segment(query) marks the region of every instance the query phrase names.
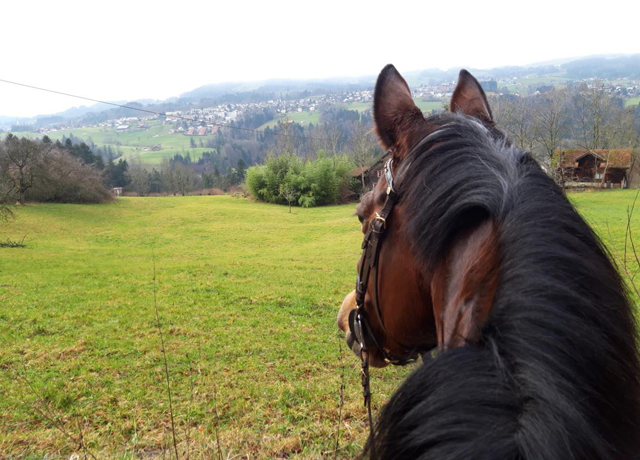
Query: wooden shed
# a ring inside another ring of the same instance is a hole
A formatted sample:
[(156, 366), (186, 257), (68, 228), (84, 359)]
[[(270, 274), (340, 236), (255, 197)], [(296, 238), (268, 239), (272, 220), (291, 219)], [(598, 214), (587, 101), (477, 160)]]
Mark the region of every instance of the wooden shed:
[(554, 154), (554, 159), (558, 169), (558, 173), (566, 187), (592, 187), (627, 188), (629, 181), (629, 173), (632, 166), (632, 152), (628, 149), (601, 149), (597, 150), (576, 149), (572, 150), (557, 150)]

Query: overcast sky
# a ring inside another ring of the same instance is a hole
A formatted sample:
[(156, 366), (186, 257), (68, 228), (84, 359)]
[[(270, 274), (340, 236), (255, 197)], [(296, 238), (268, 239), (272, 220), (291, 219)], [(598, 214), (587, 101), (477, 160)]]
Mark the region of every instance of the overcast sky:
[[(232, 81), (253, 81), (271, 78), (317, 78), (376, 74), (386, 63), (393, 63), (401, 72), (429, 68), (473, 67), (478, 68), (526, 64), (560, 58), (606, 53), (640, 53), (640, 1), (594, 3), (572, 2), (580, 6), (566, 6), (561, 0), (528, 2), (502, 1), (425, 1), (407, 2), (392, 0), (381, 2), (328, 1), (176, 1), (21, 1), (2, 2), (0, 36), (2, 51), (0, 78), (104, 100), (165, 99), (209, 83)], [(0, 82), (0, 115), (25, 116), (56, 112), (88, 103), (76, 99), (25, 89)]]

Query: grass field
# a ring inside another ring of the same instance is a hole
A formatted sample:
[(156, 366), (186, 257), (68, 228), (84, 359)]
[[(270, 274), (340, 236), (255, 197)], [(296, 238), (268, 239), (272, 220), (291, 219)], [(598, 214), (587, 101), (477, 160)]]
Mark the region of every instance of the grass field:
[[(500, 88), (506, 87), (510, 92), (524, 94), (528, 94), (541, 86), (548, 86), (550, 85), (559, 88), (565, 87), (566, 85), (571, 79), (561, 75), (547, 75), (549, 76), (539, 77), (527, 76), (519, 78), (516, 84), (504, 85), (500, 86)], [(534, 89), (530, 92), (530, 87)]]
[(632, 106), (640, 104), (640, 97), (637, 97), (633, 98), (629, 98), (624, 100), (624, 103), (625, 107)]
[[(255, 457), (297, 455), (303, 459), (334, 451), (338, 420), (340, 377), (343, 363), (346, 385), (339, 457), (351, 457), (360, 447), (365, 435), (365, 414), (360, 395), (358, 361), (344, 350), (344, 361), (339, 360), (341, 343), (334, 319), (343, 296), (352, 288), (361, 237), (353, 205), (286, 212), (287, 208), (226, 197), (191, 197), (150, 199), (121, 199), (108, 205), (33, 205), (20, 210), (17, 219), (2, 230), (2, 237), (20, 238), (27, 232), (28, 249), (0, 251), (0, 383), (0, 455), (69, 455), (78, 447), (47, 419), (55, 420), (75, 438), (82, 434), (92, 454), (158, 456), (170, 444), (169, 417), (160, 340), (155, 321), (153, 287), (154, 253), (157, 277), (157, 305), (161, 316), (168, 355), (179, 446), (184, 455), (189, 444), (191, 456), (210, 457), (215, 443), (216, 409), (219, 417), (219, 436), (223, 454), (243, 454)], [(409, 370), (393, 369), (374, 373), (374, 404), (377, 409)]]
[[(164, 157), (169, 158), (178, 153), (185, 155), (188, 151), (193, 159), (199, 158), (203, 151), (210, 151), (214, 149), (199, 148), (201, 140), (205, 146), (208, 139), (212, 139), (214, 135), (193, 137), (198, 148), (191, 148), (190, 143), (192, 137), (181, 134), (170, 134), (171, 125), (164, 125), (159, 121), (151, 121), (149, 129), (143, 130), (134, 130), (126, 132), (118, 133), (115, 128), (105, 127), (99, 127), (77, 128), (57, 131), (47, 135), (54, 140), (61, 140), (63, 136), (68, 137), (72, 134), (86, 142), (93, 142), (100, 147), (111, 145), (114, 150), (118, 148), (124, 153), (124, 158), (148, 165), (159, 165)], [(38, 133), (18, 133), (17, 136), (36, 137), (43, 137)], [(160, 146), (161, 150), (155, 151), (150, 150), (154, 146)]]
[(442, 109), (445, 102), (441, 101), (425, 101), (418, 99), (414, 98), (414, 101), (417, 106), (424, 112), (429, 112), (434, 109)]
[(295, 122), (304, 126), (307, 126), (311, 123), (315, 125), (319, 123), (320, 112), (316, 110), (317, 111), (311, 111), (295, 112), (287, 113), (285, 117), (273, 119), (259, 127), (258, 130), (263, 130), (269, 127), (273, 128), (275, 126), (284, 119), (289, 119)]
[[(314, 111), (310, 112), (306, 111), (301, 112), (295, 112), (289, 113), (284, 117), (275, 119), (261, 125), (257, 130), (265, 130), (268, 126), (272, 128), (285, 118), (292, 120), (297, 123), (307, 126), (311, 123), (315, 125), (319, 124), (320, 111)], [(355, 110), (359, 112), (363, 112), (372, 108), (372, 103), (360, 102), (351, 102), (338, 105), (340, 107), (350, 110)], [(414, 97), (414, 101), (421, 110), (426, 112), (436, 108), (442, 108), (443, 103), (439, 101), (423, 101)]]
[[(26, 234), (27, 249), (0, 249), (0, 457), (36, 457), (81, 454), (79, 438), (96, 457), (160, 458), (171, 448), (171, 426), (161, 343), (154, 305), (154, 263), (156, 297), (168, 359), (178, 448), (182, 457), (213, 458), (219, 445), (223, 458), (303, 458), (334, 457), (339, 419), (341, 382), (345, 384), (338, 458), (352, 458), (366, 438), (366, 415), (362, 404), (358, 361), (345, 348), (335, 326), (335, 315), (344, 294), (352, 289), (361, 239), (353, 205), (295, 210), (289, 215), (287, 208), (223, 196), (209, 197), (124, 198), (105, 205), (33, 205), (19, 209), (16, 220), (0, 228), (0, 238), (20, 239)], [(607, 223), (617, 246), (622, 247), (627, 209), (636, 193), (631, 190), (573, 194), (572, 201), (608, 242)], [(412, 368), (372, 370), (374, 415)], [(636, 213), (632, 226), (640, 229), (640, 213)]]

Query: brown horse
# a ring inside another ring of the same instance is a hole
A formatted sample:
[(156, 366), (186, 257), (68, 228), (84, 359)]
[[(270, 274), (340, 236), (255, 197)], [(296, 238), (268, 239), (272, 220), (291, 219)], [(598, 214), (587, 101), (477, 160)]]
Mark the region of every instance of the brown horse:
[(420, 354), (424, 361), (385, 405), (365, 451), (380, 458), (493, 459), (640, 459), (640, 366), (634, 317), (621, 280), (598, 238), (572, 207), (559, 187), (547, 176), (529, 154), (511, 145), (495, 124), (485, 94), (476, 80), (463, 69), (450, 103), (451, 112), (425, 118), (412, 99), (408, 85), (391, 64), (382, 70), (375, 87), (373, 113), (380, 144), (389, 151), (384, 176), (372, 191), (364, 195), (356, 211), (365, 235), (356, 289), (345, 297), (337, 322), (355, 353), (373, 367), (404, 363)]

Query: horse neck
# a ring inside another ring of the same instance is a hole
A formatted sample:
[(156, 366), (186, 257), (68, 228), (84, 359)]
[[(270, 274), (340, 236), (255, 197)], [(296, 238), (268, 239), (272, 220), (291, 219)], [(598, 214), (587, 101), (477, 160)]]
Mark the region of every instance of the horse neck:
[[(446, 231), (459, 216), (450, 210), (482, 207), (499, 226), (500, 267), (498, 289), (479, 343), (445, 351), (427, 362), (406, 380), (381, 414), (376, 441), (377, 449), (399, 457), (417, 458), (428, 451), (430, 458), (633, 458), (640, 450), (640, 398), (638, 377), (640, 370), (633, 316), (620, 278), (599, 240), (573, 208), (559, 188), (527, 157), (515, 159), (510, 171), (502, 172), (498, 159), (485, 169), (487, 158), (472, 163), (477, 156), (471, 151), (465, 158), (451, 160), (451, 152), (443, 152), (439, 158), (433, 155), (414, 162), (415, 172), (439, 162), (441, 170), (453, 169), (467, 160), (466, 170), (420, 182), (419, 171), (407, 179), (443, 193), (430, 199), (424, 188), (408, 194), (408, 204), (422, 204), (424, 212), (408, 226), (418, 251), (427, 262), (431, 250), (445, 246)], [(486, 176), (501, 175), (488, 189), (482, 189)], [(471, 182), (479, 184), (478, 189), (467, 186)]]
[[(504, 385), (517, 395), (519, 426), (539, 445), (547, 438), (558, 454), (566, 447), (567, 452), (583, 452), (584, 458), (617, 458), (610, 445), (640, 448), (637, 438), (640, 415), (640, 397), (638, 381), (640, 370), (633, 316), (621, 279), (598, 238), (563, 195), (542, 172), (524, 178), (512, 196), (518, 203), (502, 216), (500, 242), (502, 264), (499, 285), (490, 318), (483, 331), (485, 344), (491, 350), (495, 368), (504, 380)], [(561, 458), (549, 451), (545, 458)]]

